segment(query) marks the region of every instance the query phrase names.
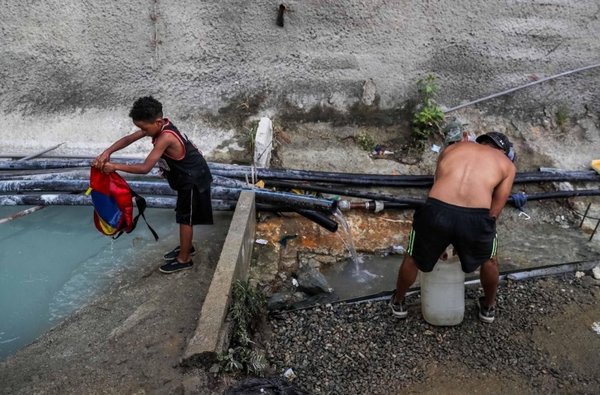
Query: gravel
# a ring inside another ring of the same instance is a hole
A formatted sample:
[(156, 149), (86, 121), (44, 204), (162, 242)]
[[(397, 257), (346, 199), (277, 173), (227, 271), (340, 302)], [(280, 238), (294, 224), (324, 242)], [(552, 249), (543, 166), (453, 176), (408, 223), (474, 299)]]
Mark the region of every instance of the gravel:
[(461, 325), (453, 327), (437, 327), (429, 325), (421, 318), (419, 297), (408, 300), (409, 316), (405, 321), (392, 316), (386, 302), (379, 302), (349, 305), (326, 305), (306, 310), (270, 317), (272, 334), (267, 345), (267, 356), (275, 372), (279, 374), (291, 367), (297, 376), (294, 383), (311, 393), (351, 393), (388, 394), (392, 390), (410, 390), (411, 386), (426, 381), (430, 366), (460, 364), (469, 372), (487, 372), (506, 378), (517, 375), (534, 391), (556, 390), (564, 388), (591, 393), (600, 386), (600, 375), (584, 374), (571, 364), (553, 360), (533, 336), (541, 330), (552, 331), (547, 322), (570, 307), (597, 305), (600, 292), (600, 283), (589, 276), (579, 279), (570, 274), (560, 277), (506, 283), (499, 288), (496, 322), (487, 325), (478, 321), (475, 303), (481, 290), (467, 289), (465, 317)]

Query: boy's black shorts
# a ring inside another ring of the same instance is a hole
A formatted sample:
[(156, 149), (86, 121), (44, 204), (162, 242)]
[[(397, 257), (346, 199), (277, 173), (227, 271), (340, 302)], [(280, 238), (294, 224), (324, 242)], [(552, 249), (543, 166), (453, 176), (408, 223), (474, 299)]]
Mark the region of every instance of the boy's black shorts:
[(433, 198), (428, 198), (425, 205), (416, 210), (413, 219), (413, 228), (410, 234), (407, 253), (414, 258), (417, 266), (423, 273), (432, 271), (436, 263), (449, 244), (453, 245), (457, 252), (461, 262), (462, 270), (466, 273), (473, 272), (485, 262), (496, 255), (497, 244), (496, 229), (496, 220), (489, 215), (489, 209), (481, 208), (468, 208), (452, 205)]
[(175, 210), (176, 214), (176, 221), (178, 224), (197, 225), (208, 225), (213, 224), (213, 219), (211, 199), (211, 191), (210, 186), (200, 191), (197, 186), (192, 186), (194, 187), (178, 190), (176, 206)]

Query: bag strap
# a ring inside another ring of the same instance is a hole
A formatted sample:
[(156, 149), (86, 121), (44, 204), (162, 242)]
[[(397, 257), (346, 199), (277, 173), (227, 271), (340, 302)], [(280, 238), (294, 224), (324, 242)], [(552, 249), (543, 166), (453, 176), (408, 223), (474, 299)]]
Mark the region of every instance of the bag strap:
[[(134, 191), (130, 189), (131, 193), (135, 200), (138, 210), (138, 214), (133, 218), (132, 225), (130, 232), (135, 229), (140, 216), (142, 217), (148, 228), (151, 232), (155, 239), (155, 241), (158, 241), (159, 237), (155, 230), (149, 225), (146, 218), (144, 213), (147, 206), (145, 199)], [(118, 234), (113, 237), (113, 239), (117, 239), (124, 231), (120, 231)]]
[(144, 213), (147, 206), (145, 199), (132, 190), (131, 191), (133, 196), (134, 196), (138, 210), (138, 214), (134, 217), (133, 222), (133, 229), (134, 229), (140, 216), (141, 216), (149, 229), (153, 235), (156, 241), (158, 241), (159, 237), (155, 230), (148, 223)]

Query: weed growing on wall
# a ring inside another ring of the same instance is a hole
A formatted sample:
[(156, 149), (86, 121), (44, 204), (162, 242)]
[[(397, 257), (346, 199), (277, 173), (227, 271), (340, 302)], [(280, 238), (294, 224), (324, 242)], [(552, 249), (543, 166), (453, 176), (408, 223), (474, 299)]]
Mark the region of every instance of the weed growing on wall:
[(232, 320), (232, 335), (228, 351), (219, 356), (219, 360), (224, 371), (229, 372), (242, 372), (260, 375), (267, 368), (267, 362), (263, 353), (255, 348), (255, 343), (251, 340), (252, 335), (255, 331), (260, 318), (264, 311), (265, 301), (265, 295), (257, 288), (251, 287), (248, 282), (242, 282), (238, 280), (234, 284), (232, 292), (232, 302), (229, 313)]
[(245, 130), (243, 136), (244, 136), (244, 140), (245, 148), (246, 148), (252, 157), (254, 155), (255, 147), (256, 136), (258, 125), (258, 121), (256, 121), (251, 124), (249, 128)]
[(563, 128), (566, 124), (569, 118), (569, 114), (567, 109), (565, 107), (561, 107), (556, 111), (555, 116), (556, 125), (562, 130)]
[(440, 128), (444, 121), (444, 113), (435, 101), (435, 97), (438, 90), (435, 76), (429, 74), (428, 76), (418, 81), (417, 86), (419, 94), (419, 101), (415, 109), (412, 120), (412, 126), (413, 134), (416, 138), (421, 140), (426, 139), (440, 130)]
[(359, 146), (364, 150), (368, 152), (372, 152), (376, 146), (375, 142), (373, 138), (370, 134), (364, 132), (362, 133), (361, 133), (356, 136), (356, 140)]

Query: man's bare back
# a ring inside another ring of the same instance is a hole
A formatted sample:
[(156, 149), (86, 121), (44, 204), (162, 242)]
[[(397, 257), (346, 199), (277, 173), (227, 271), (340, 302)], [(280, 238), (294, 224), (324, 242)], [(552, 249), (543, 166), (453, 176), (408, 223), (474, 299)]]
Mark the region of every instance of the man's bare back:
[(504, 206), (509, 196), (516, 172), (515, 166), (502, 151), (490, 145), (467, 142), (460, 142), (447, 147), (438, 158), (435, 181), (429, 195), (431, 197), (453, 205), (472, 208), (489, 208), (491, 217), (497, 217)]

